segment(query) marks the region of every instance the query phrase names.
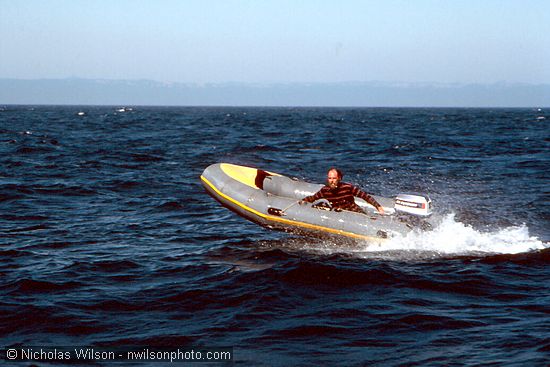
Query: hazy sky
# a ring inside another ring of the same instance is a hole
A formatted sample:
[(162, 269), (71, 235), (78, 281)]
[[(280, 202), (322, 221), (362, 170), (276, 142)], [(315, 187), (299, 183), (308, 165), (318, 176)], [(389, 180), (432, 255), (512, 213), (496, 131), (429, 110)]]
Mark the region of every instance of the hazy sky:
[(0, 0), (0, 78), (57, 78), (146, 79), (170, 82), (326, 82), (361, 81), (490, 83), (501, 82), (550, 83), (550, 0), (380, 0), (376, 1), (270, 0), (202, 0), (196, 1), (80, 0), (52, 1)]

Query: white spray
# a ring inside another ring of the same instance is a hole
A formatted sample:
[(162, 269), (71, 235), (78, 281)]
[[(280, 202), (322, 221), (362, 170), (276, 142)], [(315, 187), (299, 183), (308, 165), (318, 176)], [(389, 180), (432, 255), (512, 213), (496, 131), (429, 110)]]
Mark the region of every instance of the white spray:
[(550, 247), (550, 243), (544, 243), (536, 237), (530, 236), (528, 229), (525, 225), (509, 227), (485, 232), (475, 229), (471, 226), (455, 221), (455, 214), (448, 214), (442, 220), (432, 231), (421, 232), (413, 231), (404, 236), (398, 235), (380, 244), (364, 243), (354, 246), (341, 247), (331, 243), (313, 244), (307, 244), (302, 248), (326, 254), (344, 253), (362, 257), (414, 258), (460, 256), (480, 256), (496, 254), (515, 254), (541, 250)]

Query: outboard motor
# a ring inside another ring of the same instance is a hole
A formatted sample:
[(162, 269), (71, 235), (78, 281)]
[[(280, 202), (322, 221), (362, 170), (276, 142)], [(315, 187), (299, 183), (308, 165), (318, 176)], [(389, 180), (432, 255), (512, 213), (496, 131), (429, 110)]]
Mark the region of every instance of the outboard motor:
[(432, 204), (429, 197), (416, 194), (400, 194), (395, 199), (394, 209), (396, 210), (398, 220), (406, 224), (410, 229), (418, 228), (424, 231), (432, 230), (432, 225), (425, 219), (432, 214)]
[(425, 197), (420, 195), (414, 194), (399, 194), (395, 199), (394, 209), (398, 212), (410, 214), (418, 216), (425, 217), (432, 215), (432, 203), (429, 197)]

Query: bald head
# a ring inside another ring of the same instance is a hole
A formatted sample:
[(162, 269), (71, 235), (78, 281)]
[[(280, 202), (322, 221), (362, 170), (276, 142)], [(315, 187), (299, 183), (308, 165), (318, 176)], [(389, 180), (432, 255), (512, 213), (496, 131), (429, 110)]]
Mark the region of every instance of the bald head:
[(327, 173), (327, 185), (332, 189), (336, 188), (341, 180), (343, 175), (342, 175), (341, 171), (335, 168), (331, 168)]

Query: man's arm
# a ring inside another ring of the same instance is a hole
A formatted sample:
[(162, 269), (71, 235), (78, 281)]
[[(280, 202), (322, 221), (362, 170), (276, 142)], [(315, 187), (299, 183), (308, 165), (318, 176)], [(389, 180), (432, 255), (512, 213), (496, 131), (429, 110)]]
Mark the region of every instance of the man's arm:
[(361, 190), (357, 187), (353, 185), (352, 194), (355, 196), (360, 198), (364, 200), (368, 203), (374, 206), (380, 214), (384, 214), (384, 210), (382, 206), (370, 195)]
[(308, 196), (302, 199), (301, 201), (303, 202), (307, 202), (312, 203), (319, 199), (324, 198), (324, 194), (323, 189), (322, 189), (313, 195)]

